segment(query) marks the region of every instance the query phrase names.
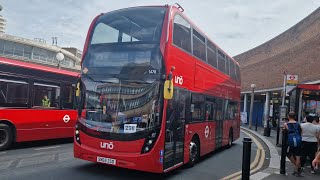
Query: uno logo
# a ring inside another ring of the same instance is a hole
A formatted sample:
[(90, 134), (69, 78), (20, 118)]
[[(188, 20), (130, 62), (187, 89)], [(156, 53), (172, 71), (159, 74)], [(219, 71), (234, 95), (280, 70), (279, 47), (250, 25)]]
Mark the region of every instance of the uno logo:
[(111, 149), (111, 151), (114, 147), (113, 142), (105, 143), (107, 142), (101, 142), (100, 145), (101, 148), (106, 149)]
[(181, 85), (183, 84), (183, 76), (175, 76), (175, 83)]

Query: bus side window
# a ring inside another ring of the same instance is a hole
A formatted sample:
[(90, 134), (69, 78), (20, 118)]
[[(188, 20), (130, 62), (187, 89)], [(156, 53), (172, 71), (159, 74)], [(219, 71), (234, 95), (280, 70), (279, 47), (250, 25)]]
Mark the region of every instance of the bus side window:
[(200, 94), (192, 93), (191, 107), (192, 111), (192, 121), (204, 121), (205, 119), (205, 100), (204, 96)]
[(72, 85), (65, 85), (62, 91), (62, 108), (65, 109), (73, 109), (73, 103), (74, 87), (73, 89)]
[(217, 104), (216, 113), (216, 120), (223, 120), (223, 116), (224, 102), (222, 99), (216, 99)]
[(213, 121), (215, 119), (214, 114), (215, 116), (214, 104), (211, 102), (206, 102), (206, 113), (205, 111), (206, 115), (206, 120), (209, 121)]
[(186, 51), (190, 53), (191, 53), (191, 26), (184, 18), (179, 15), (177, 15), (174, 17), (174, 21), (173, 38), (173, 44), (174, 44)]
[(237, 103), (233, 101), (228, 101), (228, 103), (226, 111), (226, 119), (229, 120), (234, 120), (237, 112)]
[(38, 83), (34, 83), (33, 100), (33, 105), (34, 107), (51, 108), (59, 108), (60, 106), (60, 87), (55, 85)]
[(0, 106), (3, 107), (27, 107), (28, 99), (28, 86), (27, 82), (23, 81), (18, 81), (6, 79), (0, 79)]

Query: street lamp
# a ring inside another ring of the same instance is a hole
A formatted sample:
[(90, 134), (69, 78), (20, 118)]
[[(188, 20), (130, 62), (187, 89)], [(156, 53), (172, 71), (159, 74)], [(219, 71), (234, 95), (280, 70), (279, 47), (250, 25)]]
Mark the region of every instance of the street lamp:
[(61, 51), (56, 54), (56, 58), (58, 62), (58, 68), (61, 69), (60, 64), (64, 59), (64, 55), (65, 54), (61, 53)]
[(249, 123), (249, 129), (253, 128), (252, 127), (252, 123), (253, 109), (254, 94), (254, 88), (257, 86), (255, 84), (251, 84), (252, 93), (251, 94), (250, 110)]

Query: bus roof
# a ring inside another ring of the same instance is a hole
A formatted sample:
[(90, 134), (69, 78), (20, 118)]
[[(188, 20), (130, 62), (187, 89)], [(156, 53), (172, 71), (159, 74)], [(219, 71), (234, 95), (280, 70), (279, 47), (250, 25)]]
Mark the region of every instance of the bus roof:
[(4, 64), (21, 67), (31, 69), (42, 71), (50, 72), (53, 73), (65, 75), (77, 77), (78, 76), (80, 72), (79, 73), (66, 70), (54, 68), (53, 67), (49, 67), (37, 64), (30, 63), (17, 60), (14, 60), (6, 58), (0, 57), (0, 65), (3, 64)]

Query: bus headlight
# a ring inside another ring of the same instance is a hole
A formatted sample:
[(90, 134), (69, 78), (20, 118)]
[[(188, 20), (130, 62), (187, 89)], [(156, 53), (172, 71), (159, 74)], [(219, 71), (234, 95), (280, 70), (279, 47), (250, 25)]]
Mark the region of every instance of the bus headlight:
[(149, 133), (145, 140), (144, 145), (143, 145), (141, 153), (144, 154), (144, 153), (148, 153), (153, 147), (156, 141), (159, 134), (159, 130), (160, 132), (159, 128), (158, 130), (155, 130), (151, 131), (150, 135)]
[(77, 142), (77, 143), (81, 144), (80, 137), (79, 125), (77, 123), (75, 126), (75, 139)]

